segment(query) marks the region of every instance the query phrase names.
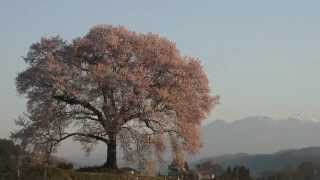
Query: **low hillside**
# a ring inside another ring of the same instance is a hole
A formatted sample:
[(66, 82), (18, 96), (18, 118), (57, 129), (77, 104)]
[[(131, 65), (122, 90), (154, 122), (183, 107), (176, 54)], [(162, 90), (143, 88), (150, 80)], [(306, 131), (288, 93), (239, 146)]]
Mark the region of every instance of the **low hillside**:
[(261, 175), (267, 173), (274, 172), (288, 167), (295, 168), (304, 162), (320, 162), (320, 147), (311, 147), (307, 148), (293, 150), (286, 150), (271, 154), (257, 154), (255, 155), (243, 154), (227, 155), (210, 158), (203, 159), (196, 163), (200, 163), (204, 162), (209, 161), (223, 165), (224, 167), (240, 165), (248, 167), (253, 175)]
[[(174, 180), (177, 178), (173, 177), (153, 177), (138, 175), (132, 175), (124, 173), (122, 174), (109, 173), (91, 172), (79, 172), (67, 170), (57, 169), (50, 169), (48, 172), (48, 179), (51, 180), (127, 180), (131, 179), (148, 180)], [(43, 170), (35, 169), (34, 169), (30, 171), (23, 175), (22, 179), (25, 180), (44, 180), (44, 174)]]

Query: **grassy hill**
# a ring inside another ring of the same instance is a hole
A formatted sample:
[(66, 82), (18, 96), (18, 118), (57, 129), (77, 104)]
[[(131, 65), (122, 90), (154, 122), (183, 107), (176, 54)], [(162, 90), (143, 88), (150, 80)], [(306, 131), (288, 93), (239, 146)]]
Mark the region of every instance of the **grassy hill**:
[[(154, 177), (138, 175), (133, 175), (122, 173), (124, 174), (112, 173), (88, 172), (78, 172), (69, 170), (65, 170), (54, 168), (55, 169), (50, 169), (48, 172), (48, 176), (49, 180), (126, 180), (130, 179), (149, 180), (174, 180), (177, 178), (173, 177)], [(43, 171), (43, 169), (34, 169), (30, 171), (23, 175), (22, 179), (25, 180), (44, 180)]]
[[(15, 145), (11, 140), (1, 139), (0, 140), (0, 180), (17, 180), (18, 174), (20, 174), (20, 180), (46, 180), (45, 175), (45, 169), (41, 166), (37, 165), (35, 166), (28, 163), (24, 164), (25, 161), (29, 161), (31, 159), (24, 159), (18, 167), (18, 156), (22, 152), (19, 147)], [(101, 171), (95, 171), (88, 169), (84, 169), (80, 171), (62, 169), (58, 168), (50, 168), (47, 172), (47, 180), (126, 180), (130, 179), (149, 180), (163, 180), (161, 179), (173, 180), (176, 178), (172, 177), (156, 177), (144, 176), (138, 173), (136, 173), (133, 175), (129, 173), (129, 171), (123, 169), (119, 170), (113, 171), (106, 169), (101, 169)]]

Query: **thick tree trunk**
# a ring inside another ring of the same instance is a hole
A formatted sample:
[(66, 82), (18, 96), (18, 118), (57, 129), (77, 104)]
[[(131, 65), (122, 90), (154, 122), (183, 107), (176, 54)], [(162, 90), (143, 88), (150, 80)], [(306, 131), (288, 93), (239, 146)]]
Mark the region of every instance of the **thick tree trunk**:
[(106, 167), (112, 169), (116, 169), (118, 168), (117, 163), (117, 144), (116, 135), (112, 135), (111, 137), (110, 135), (110, 140), (107, 144), (107, 160), (105, 164), (104, 163), (104, 167)]

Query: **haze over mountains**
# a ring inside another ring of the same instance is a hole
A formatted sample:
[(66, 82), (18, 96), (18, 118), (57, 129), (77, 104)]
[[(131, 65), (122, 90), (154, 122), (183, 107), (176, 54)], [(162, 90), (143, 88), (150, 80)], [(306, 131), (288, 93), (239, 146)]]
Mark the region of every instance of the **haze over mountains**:
[[(290, 149), (298, 149), (308, 147), (320, 146), (320, 122), (308, 120), (300, 120), (296, 118), (290, 118), (282, 120), (276, 120), (268, 117), (258, 116), (253, 117), (249, 117), (231, 122), (221, 120), (217, 120), (203, 127), (202, 135), (203, 147), (197, 155), (189, 159), (191, 161), (229, 154), (247, 153), (248, 154), (270, 154), (278, 151)], [(82, 166), (87, 165), (100, 164), (104, 162), (106, 154), (106, 148), (104, 145), (100, 145), (93, 151), (89, 157), (86, 157), (84, 153), (81, 152), (79, 144), (75, 144), (69, 142), (64, 144), (62, 148), (60, 148), (59, 156), (63, 157), (70, 161)]]
[(217, 120), (208, 125), (203, 128), (203, 147), (191, 164), (195, 164), (206, 161), (211, 161), (222, 165), (226, 168), (228, 166), (243, 165), (249, 168), (252, 174), (258, 176), (268, 172), (273, 172), (288, 167), (298, 167), (302, 162), (309, 161), (320, 161), (320, 121), (302, 120), (295, 118), (290, 118), (282, 120), (277, 120), (267, 117), (257, 116), (255, 117), (249, 117), (232, 122), (228, 122), (221, 120)]
[(253, 117), (249, 117), (232, 122), (228, 122), (221, 120), (216, 120), (204, 127), (202, 135), (203, 139), (203, 147), (197, 157), (211, 157), (226, 154), (245, 153), (252, 154), (271, 153), (282, 150), (291, 149), (297, 149), (312, 146), (320, 146), (320, 122), (308, 120), (300, 120), (296, 118), (290, 118), (282, 120), (276, 120), (268, 117), (260, 116)]

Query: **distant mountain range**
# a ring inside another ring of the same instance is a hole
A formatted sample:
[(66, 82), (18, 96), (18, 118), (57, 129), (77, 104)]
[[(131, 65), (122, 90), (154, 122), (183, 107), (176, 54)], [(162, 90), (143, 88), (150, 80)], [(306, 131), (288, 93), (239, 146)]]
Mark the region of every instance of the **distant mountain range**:
[(261, 154), (251, 155), (242, 153), (240, 154), (236, 154), (219, 156), (211, 158), (205, 158), (193, 163), (194, 165), (205, 162), (210, 161), (214, 163), (219, 164), (226, 168), (229, 166), (231, 167), (241, 165), (248, 167), (253, 175), (257, 176), (267, 174), (286, 168), (295, 168), (303, 162), (320, 162), (320, 147), (308, 147), (310, 148), (305, 148), (294, 150), (289, 150), (281, 151), (271, 154)]
[[(189, 162), (194, 162), (200, 159), (211, 159), (214, 157), (214, 161), (221, 162), (219, 158), (229, 163), (242, 161), (249, 162), (249, 159), (254, 159), (255, 166), (259, 169), (259, 164), (268, 164), (269, 160), (262, 160), (263, 158), (268, 159), (271, 154), (280, 150), (291, 149), (298, 149), (308, 147), (320, 147), (320, 122), (317, 122), (309, 120), (300, 120), (296, 118), (290, 118), (282, 120), (276, 120), (268, 117), (258, 116), (253, 117), (249, 117), (231, 122), (221, 120), (217, 120), (203, 127), (202, 134), (203, 146), (198, 155), (188, 158)], [(99, 145), (93, 153), (88, 157), (86, 157), (84, 152), (80, 152), (81, 147), (78, 144), (67, 142), (60, 149), (58, 155), (80, 166), (102, 164), (105, 160), (105, 155), (106, 149), (105, 145)], [(258, 163), (256, 163), (255, 159), (259, 159)], [(272, 160), (270, 167), (274, 165)], [(249, 154), (261, 154), (259, 155), (251, 155)], [(228, 162), (224, 160), (228, 158)]]
[(295, 118), (290, 118), (282, 120), (275, 120), (269, 117), (257, 116), (255, 117), (250, 117), (231, 122), (220, 120), (216, 120), (204, 127), (202, 132), (203, 146), (200, 152), (192, 161), (197, 163), (209, 160), (224, 166), (244, 165), (250, 168), (252, 172), (256, 175), (290, 166), (296, 166), (304, 161), (320, 161), (320, 122), (308, 120), (302, 120)]
[(285, 149), (295, 149), (313, 146), (320, 146), (320, 122), (317, 122), (309, 120), (300, 120), (296, 118), (290, 118), (282, 120), (275, 120), (269, 117), (258, 116), (254, 117), (249, 117), (231, 122), (221, 120), (217, 120), (203, 127), (202, 136), (203, 146), (196, 158), (219, 156), (225, 154), (235, 154), (241, 152), (251, 154), (271, 153)]

